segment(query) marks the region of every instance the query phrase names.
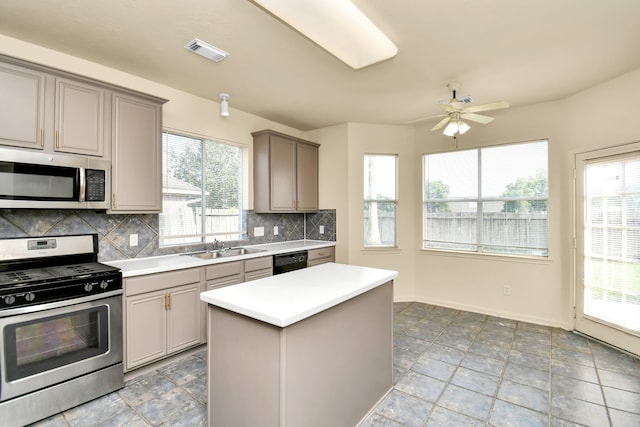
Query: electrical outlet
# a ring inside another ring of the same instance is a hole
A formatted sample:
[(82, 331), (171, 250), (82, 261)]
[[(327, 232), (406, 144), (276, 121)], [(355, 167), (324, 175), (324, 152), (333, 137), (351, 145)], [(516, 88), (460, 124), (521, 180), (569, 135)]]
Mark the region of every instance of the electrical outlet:
[(503, 288), (503, 294), (506, 296), (510, 296), (511, 294), (511, 286), (509, 285), (504, 285)]
[(255, 237), (259, 237), (264, 236), (264, 227), (254, 227), (254, 235)]
[(274, 226), (273, 229), (273, 234), (274, 236), (279, 234), (279, 231), (278, 226)]
[(319, 228), (319, 234), (324, 234), (324, 225), (320, 225)]
[(129, 241), (130, 247), (134, 247), (138, 246), (138, 234), (130, 234), (129, 239)]

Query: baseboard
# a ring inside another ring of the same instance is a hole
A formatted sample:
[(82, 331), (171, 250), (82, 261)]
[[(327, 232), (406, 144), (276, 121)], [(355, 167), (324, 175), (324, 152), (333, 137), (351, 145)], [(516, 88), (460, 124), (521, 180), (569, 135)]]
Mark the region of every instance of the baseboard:
[(410, 298), (396, 297), (394, 302), (417, 302), (449, 308), (459, 310), (472, 312), (506, 319), (562, 329), (569, 331), (574, 329), (567, 324), (560, 323), (549, 319), (539, 317), (522, 315), (521, 313), (508, 312), (504, 311), (499, 312), (486, 309), (485, 307), (458, 303), (449, 301), (425, 298)]

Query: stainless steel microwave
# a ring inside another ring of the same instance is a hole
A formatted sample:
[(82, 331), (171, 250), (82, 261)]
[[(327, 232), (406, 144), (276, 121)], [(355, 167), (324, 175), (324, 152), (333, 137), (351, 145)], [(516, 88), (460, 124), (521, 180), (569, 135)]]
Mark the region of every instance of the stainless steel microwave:
[(111, 162), (100, 159), (59, 154), (51, 154), (4, 148), (0, 148), (0, 208), (76, 209), (92, 209), (101, 210), (110, 208), (111, 180)]

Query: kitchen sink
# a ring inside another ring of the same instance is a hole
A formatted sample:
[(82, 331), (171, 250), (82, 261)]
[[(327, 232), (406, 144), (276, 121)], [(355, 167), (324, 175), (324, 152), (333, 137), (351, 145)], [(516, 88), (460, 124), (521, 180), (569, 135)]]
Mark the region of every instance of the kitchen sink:
[(216, 259), (218, 258), (235, 256), (253, 254), (267, 251), (263, 249), (247, 248), (241, 247), (239, 248), (233, 248), (222, 250), (218, 250), (186, 254), (188, 255), (196, 257), (203, 259)]

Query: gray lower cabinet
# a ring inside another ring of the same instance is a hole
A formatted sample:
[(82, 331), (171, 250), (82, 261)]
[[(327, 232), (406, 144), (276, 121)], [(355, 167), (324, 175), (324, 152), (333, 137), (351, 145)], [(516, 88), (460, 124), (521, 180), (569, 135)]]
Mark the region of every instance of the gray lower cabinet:
[(335, 247), (325, 247), (327, 248), (314, 249), (308, 250), (308, 267), (330, 262), (335, 262)]
[(124, 316), (125, 322), (125, 370), (127, 371), (152, 362), (202, 343), (202, 324), (200, 294), (203, 290), (200, 268), (195, 268), (128, 278), (124, 280), (125, 304)]
[(245, 275), (244, 280), (245, 282), (259, 279), (267, 277), (272, 276), (273, 272), (273, 260), (271, 256), (264, 257), (249, 259), (244, 261), (244, 273)]
[(206, 314), (206, 303), (201, 302), (200, 293), (207, 290), (241, 283), (245, 281), (254, 280), (272, 275), (272, 256), (213, 264), (208, 266), (132, 277), (124, 279), (124, 323), (125, 371), (129, 371), (206, 342), (207, 337)]
[[(206, 291), (218, 288), (233, 285), (270, 276), (273, 274), (273, 259), (271, 255), (265, 257), (253, 258), (245, 260), (228, 262), (215, 264), (204, 267), (206, 284)], [(206, 342), (206, 313), (207, 303), (201, 303), (202, 326), (202, 342)]]

